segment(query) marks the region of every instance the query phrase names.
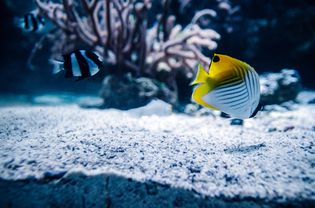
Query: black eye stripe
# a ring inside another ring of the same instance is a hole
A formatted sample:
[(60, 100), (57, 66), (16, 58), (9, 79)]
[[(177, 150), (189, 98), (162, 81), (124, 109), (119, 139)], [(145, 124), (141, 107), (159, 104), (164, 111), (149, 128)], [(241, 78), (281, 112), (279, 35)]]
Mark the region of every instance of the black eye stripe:
[(215, 55), (213, 58), (213, 62), (219, 62), (220, 60), (219, 56)]

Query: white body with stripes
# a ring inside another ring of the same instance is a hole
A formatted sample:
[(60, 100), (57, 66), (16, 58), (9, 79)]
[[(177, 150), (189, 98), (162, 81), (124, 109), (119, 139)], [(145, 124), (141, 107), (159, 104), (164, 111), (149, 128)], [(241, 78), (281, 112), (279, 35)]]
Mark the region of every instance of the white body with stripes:
[(50, 60), (50, 62), (54, 67), (53, 72), (54, 74), (59, 73), (59, 72), (64, 70), (65, 72), (65, 77), (69, 78), (74, 77), (78, 78), (78, 80), (93, 76), (99, 72), (103, 61), (101, 57), (95, 53), (90, 51), (82, 50), (77, 50), (70, 53), (62, 55), (64, 60), (65, 61)]
[[(82, 68), (80, 66), (79, 62), (80, 60), (76, 58), (75, 52), (74, 54), (73, 52), (70, 56), (72, 68), (72, 71), (73, 77), (81, 77), (82, 75)], [(89, 71), (90, 75), (90, 76), (94, 76), (99, 70), (98, 66), (90, 59), (85, 55), (85, 51), (81, 50), (79, 51), (83, 57), (84, 57), (88, 65), (86, 66)]]
[(239, 118), (243, 119), (248, 118), (253, 114), (257, 107), (259, 103), (260, 97), (260, 87), (258, 73), (252, 68), (245, 70), (241, 68), (237, 68), (235, 71), (238, 77), (234, 78), (231, 78), (232, 82), (224, 85), (220, 85), (205, 95), (201, 98), (207, 103), (212, 106), (230, 115), (230, 116)]

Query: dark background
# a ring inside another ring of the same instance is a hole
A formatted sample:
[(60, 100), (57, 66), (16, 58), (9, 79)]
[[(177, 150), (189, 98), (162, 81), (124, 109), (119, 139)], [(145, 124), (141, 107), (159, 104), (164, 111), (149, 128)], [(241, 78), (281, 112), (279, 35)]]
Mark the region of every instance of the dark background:
[[(297, 69), (301, 76), (303, 85), (308, 88), (315, 88), (314, 73), (315, 55), (315, 6), (314, 1), (301, 0), (297, 1), (289, 0), (258, 0), (254, 1), (246, 0), (231, 0), (232, 7), (239, 6), (239, 11), (232, 15), (228, 15), (224, 11), (218, 10), (218, 17), (210, 20), (204, 19), (201, 25), (213, 28), (220, 33), (222, 37), (218, 44), (217, 53), (227, 54), (245, 61), (254, 67), (259, 73), (280, 71), (283, 67)], [(44, 67), (47, 59), (34, 60), (38, 65), (37, 70), (29, 70), (25, 64), (33, 46), (41, 36), (40, 34), (27, 34), (20, 31), (13, 23), (16, 16), (21, 16), (35, 7), (28, 1), (15, 1), (5, 0), (0, 2), (0, 20), (1, 32), (0, 36), (1, 50), (0, 59), (1, 63), (0, 72), (0, 93), (26, 93), (58, 91), (86, 93), (97, 94), (103, 77), (101, 75), (79, 82), (63, 79), (62, 75), (52, 75), (50, 70)], [(187, 24), (193, 16), (195, 11), (207, 8), (217, 9), (218, 5), (217, 1), (188, 1), (172, 0), (171, 5), (171, 13), (177, 16), (177, 23)], [(159, 5), (155, 2), (152, 14), (159, 11)], [(39, 56), (46, 54), (43, 50)], [(206, 52), (211, 56), (213, 52)]]

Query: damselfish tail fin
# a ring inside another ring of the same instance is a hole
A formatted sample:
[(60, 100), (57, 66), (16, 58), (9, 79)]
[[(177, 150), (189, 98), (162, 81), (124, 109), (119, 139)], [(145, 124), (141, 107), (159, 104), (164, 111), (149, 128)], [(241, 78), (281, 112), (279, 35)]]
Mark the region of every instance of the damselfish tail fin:
[(193, 82), (190, 83), (190, 85), (193, 85), (201, 83), (205, 83), (209, 76), (208, 74), (202, 66), (200, 63), (198, 66), (198, 70), (195, 78)]
[(20, 29), (25, 30), (25, 27), (24, 18), (16, 17), (14, 17), (13, 22), (14, 25)]
[(52, 73), (55, 74), (59, 73), (59, 72), (64, 70), (63, 63), (63, 62), (56, 60), (51, 59), (49, 60), (50, 64), (51, 64), (53, 65), (53, 69)]

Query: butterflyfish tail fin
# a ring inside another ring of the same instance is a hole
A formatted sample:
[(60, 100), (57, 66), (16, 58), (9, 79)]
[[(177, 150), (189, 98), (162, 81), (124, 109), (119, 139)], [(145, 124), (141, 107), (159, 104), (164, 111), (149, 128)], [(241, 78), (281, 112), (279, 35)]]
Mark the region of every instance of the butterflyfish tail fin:
[(205, 83), (208, 78), (209, 75), (208, 74), (202, 66), (200, 63), (198, 66), (198, 70), (195, 78), (194, 81), (191, 82), (190, 85), (194, 85), (200, 83)]

